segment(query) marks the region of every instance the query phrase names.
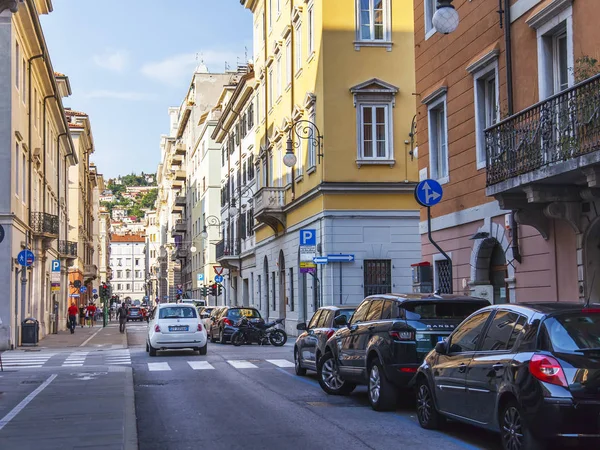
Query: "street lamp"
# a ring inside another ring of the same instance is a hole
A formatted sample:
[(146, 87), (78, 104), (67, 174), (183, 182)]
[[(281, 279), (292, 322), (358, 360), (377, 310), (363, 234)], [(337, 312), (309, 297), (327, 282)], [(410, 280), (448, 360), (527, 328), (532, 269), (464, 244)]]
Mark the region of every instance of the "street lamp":
[(232, 200), (231, 198), (231, 203), (229, 208), (229, 212), (230, 216), (234, 216), (237, 215), (238, 211), (237, 207), (236, 206), (235, 198), (233, 198)]
[(452, 33), (458, 27), (459, 21), (459, 16), (455, 8), (452, 3), (452, 0), (438, 0), (437, 9), (432, 19), (432, 23), (436, 31), (445, 34)]
[[(290, 168), (296, 165), (297, 159), (296, 155), (294, 153), (294, 148), (299, 148), (301, 144), (300, 140), (307, 140), (309, 145), (312, 145), (316, 150), (319, 164), (323, 155), (322, 141), (323, 137), (314, 122), (303, 119), (293, 123), (289, 131), (286, 148), (286, 153), (283, 158), (284, 165)], [(298, 139), (294, 140), (293, 138), (294, 133)]]
[(203, 239), (207, 239), (208, 237), (207, 226), (218, 226), (220, 231), (221, 222), (217, 216), (211, 215), (206, 218), (203, 230), (201, 233), (201, 238)]

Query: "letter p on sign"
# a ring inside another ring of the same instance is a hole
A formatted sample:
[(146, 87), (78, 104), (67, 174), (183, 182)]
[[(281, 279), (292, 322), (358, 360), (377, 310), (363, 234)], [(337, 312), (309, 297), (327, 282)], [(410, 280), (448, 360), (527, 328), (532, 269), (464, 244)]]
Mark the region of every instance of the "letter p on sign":
[(314, 229), (304, 229), (300, 230), (300, 245), (303, 246), (315, 246), (316, 244), (316, 230)]
[(52, 260), (51, 269), (52, 267), (52, 272), (60, 272), (60, 260)]

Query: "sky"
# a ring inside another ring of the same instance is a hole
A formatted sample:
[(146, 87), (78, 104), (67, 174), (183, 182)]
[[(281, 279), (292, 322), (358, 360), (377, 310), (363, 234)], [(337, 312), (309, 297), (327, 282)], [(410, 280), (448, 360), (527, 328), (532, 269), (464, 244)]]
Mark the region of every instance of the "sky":
[(168, 107), (180, 105), (189, 87), (195, 67), (203, 60), (210, 72), (224, 72), (226, 62), (232, 69), (252, 56), (252, 14), (236, 0), (52, 0), (54, 11), (41, 19), (54, 70), (68, 75), (73, 95), (62, 100), (65, 106), (89, 114), (96, 150), (91, 159), (106, 179), (135, 172), (155, 173), (160, 159), (160, 135), (169, 132)]

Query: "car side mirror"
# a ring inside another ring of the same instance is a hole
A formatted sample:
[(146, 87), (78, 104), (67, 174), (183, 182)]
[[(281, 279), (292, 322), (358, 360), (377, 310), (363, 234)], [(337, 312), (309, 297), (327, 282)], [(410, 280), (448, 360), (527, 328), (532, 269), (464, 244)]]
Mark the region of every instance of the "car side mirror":
[(443, 355), (447, 354), (448, 348), (448, 344), (446, 340), (441, 340), (443, 341), (440, 341), (436, 344), (435, 349), (436, 352)]
[(306, 324), (304, 323), (298, 323), (296, 327), (297, 330), (302, 331), (306, 330), (307, 328)]
[(334, 325), (336, 325), (338, 327), (342, 327), (346, 325), (348, 325), (348, 320), (346, 316), (344, 315), (340, 315), (334, 318)]

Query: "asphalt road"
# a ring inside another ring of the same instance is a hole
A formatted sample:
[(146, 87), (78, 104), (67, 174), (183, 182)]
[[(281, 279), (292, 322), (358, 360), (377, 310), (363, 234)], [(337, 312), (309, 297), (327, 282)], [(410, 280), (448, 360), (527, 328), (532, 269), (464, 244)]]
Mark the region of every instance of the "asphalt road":
[(349, 397), (330, 397), (322, 391), (313, 375), (297, 377), (291, 364), (293, 360), (293, 348), (291, 342), (281, 348), (253, 346), (234, 347), (230, 345), (210, 344), (207, 357), (184, 351), (159, 352), (157, 357), (150, 358), (143, 347), (145, 335), (137, 326), (129, 329), (129, 343), (133, 366), (139, 445), (139, 450), (164, 450), (208, 448), (215, 449), (385, 449), (389, 448), (458, 450), (463, 449), (501, 449), (497, 435), (453, 422), (445, 432), (426, 431), (419, 427), (411, 401), (393, 413), (377, 413), (369, 407), (365, 388), (359, 388)]

